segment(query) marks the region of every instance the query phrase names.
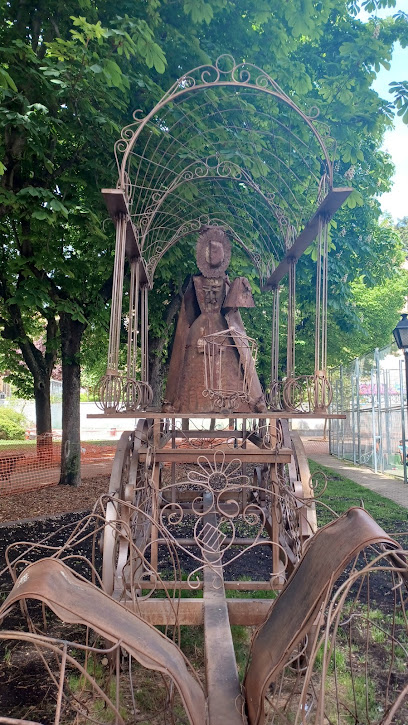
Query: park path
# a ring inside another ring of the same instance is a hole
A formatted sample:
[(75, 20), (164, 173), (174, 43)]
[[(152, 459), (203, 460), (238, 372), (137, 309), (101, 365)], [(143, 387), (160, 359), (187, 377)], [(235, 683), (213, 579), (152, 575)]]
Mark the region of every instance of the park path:
[(333, 470), (339, 474), (383, 496), (408, 509), (408, 485), (403, 483), (403, 481), (380, 473), (376, 474), (370, 469), (364, 467), (356, 466), (351, 462), (337, 459), (329, 454), (328, 442), (321, 439), (313, 439), (303, 436), (302, 439), (307, 457), (317, 463)]

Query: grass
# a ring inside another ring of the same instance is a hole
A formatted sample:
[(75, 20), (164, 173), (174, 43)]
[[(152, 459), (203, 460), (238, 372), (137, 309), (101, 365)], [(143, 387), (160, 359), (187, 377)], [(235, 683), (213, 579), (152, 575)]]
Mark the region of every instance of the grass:
[[(328, 468), (309, 460), (310, 471), (312, 475), (319, 471), (323, 471), (327, 477), (327, 487), (321, 498), (322, 501), (339, 514), (343, 513), (353, 506), (363, 506), (380, 524), (385, 530), (393, 531), (398, 522), (398, 530), (405, 529), (404, 523), (407, 522), (406, 526), (408, 530), (408, 510), (385, 497), (371, 490), (366, 488)], [(332, 515), (322, 507), (317, 506), (317, 511), (319, 527), (332, 520)]]
[(34, 440), (22, 439), (1, 439), (0, 442), (0, 448), (4, 447), (7, 448), (19, 446), (32, 446), (36, 445), (36, 441)]

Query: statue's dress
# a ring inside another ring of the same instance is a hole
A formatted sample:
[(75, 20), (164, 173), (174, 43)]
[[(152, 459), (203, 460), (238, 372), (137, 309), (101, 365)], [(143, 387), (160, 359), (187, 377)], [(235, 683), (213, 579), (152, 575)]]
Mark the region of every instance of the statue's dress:
[[(252, 405), (243, 399), (244, 372), (241, 358), (234, 339), (228, 332), (219, 338), (222, 342), (222, 351), (216, 346), (214, 355), (205, 354), (204, 348), (206, 336), (228, 331), (231, 326), (222, 310), (228, 287), (228, 277), (209, 278), (199, 275), (193, 277), (192, 284), (187, 291), (184, 298), (176, 333), (165, 398), (176, 412), (194, 412), (198, 413), (227, 412), (228, 406), (223, 403), (216, 389), (221, 387), (224, 392), (233, 397), (233, 412), (249, 413), (254, 409)], [(235, 326), (241, 334), (245, 334), (239, 312), (235, 311)], [(262, 394), (258, 379), (255, 372), (256, 399)], [(209, 391), (206, 387), (211, 378), (212, 382)]]

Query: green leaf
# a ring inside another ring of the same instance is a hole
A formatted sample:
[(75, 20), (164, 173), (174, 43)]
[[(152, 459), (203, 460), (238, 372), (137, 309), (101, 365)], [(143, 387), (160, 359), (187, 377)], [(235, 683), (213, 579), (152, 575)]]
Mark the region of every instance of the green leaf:
[(33, 212), (32, 217), (37, 219), (40, 220), (47, 220), (49, 216), (49, 214), (45, 211), (41, 209)]
[(191, 18), (194, 23), (200, 23), (205, 22), (208, 24), (210, 23), (213, 17), (213, 10), (211, 5), (203, 0), (185, 0), (183, 7), (185, 14), (190, 14)]
[(10, 87), (13, 91), (17, 92), (17, 87), (14, 81), (4, 67), (0, 66), (0, 87), (4, 87), (5, 88)]
[(166, 59), (164, 54), (158, 44), (151, 40), (147, 40), (141, 36), (137, 43), (137, 49), (144, 58), (146, 65), (150, 68), (154, 67), (158, 73), (162, 73), (165, 71), (166, 63)]
[(49, 204), (49, 206), (52, 210), (56, 212), (60, 212), (66, 217), (68, 217), (68, 211), (64, 205), (58, 200), (56, 199), (52, 199)]
[(350, 194), (345, 203), (346, 206), (350, 209), (354, 209), (355, 207), (359, 207), (363, 205), (364, 204), (364, 200), (361, 193), (357, 190), (355, 188), (351, 194)]

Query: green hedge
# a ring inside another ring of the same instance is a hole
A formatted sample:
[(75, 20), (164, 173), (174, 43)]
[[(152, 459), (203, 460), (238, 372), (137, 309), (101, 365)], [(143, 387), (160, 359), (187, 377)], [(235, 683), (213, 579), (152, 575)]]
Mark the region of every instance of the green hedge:
[(25, 438), (25, 431), (27, 423), (24, 414), (18, 412), (7, 406), (2, 406), (0, 409), (0, 439), (5, 440), (21, 440)]

